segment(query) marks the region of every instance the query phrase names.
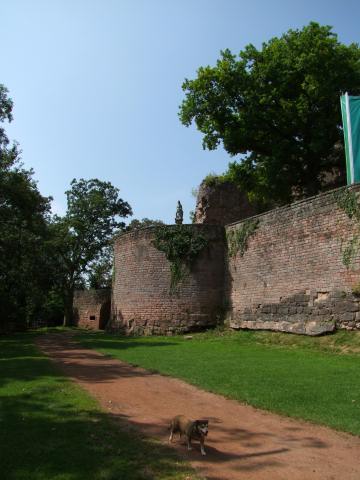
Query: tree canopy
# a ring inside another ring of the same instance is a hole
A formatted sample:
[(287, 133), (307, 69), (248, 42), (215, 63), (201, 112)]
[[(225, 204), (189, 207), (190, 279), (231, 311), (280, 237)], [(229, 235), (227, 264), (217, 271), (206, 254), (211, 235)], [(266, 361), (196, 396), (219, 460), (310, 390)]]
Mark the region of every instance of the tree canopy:
[(57, 258), (58, 264), (59, 286), (63, 294), (65, 307), (65, 324), (71, 323), (72, 318), (74, 289), (87, 284), (93, 287), (105, 286), (109, 280), (109, 268), (111, 264), (110, 242), (115, 232), (125, 228), (125, 223), (118, 217), (126, 217), (132, 214), (131, 206), (118, 196), (119, 190), (110, 183), (94, 179), (87, 180), (83, 179), (78, 180), (74, 179), (71, 183), (71, 188), (66, 192), (67, 198), (67, 211), (64, 217), (55, 216), (50, 227), (52, 234), (52, 249)]
[(0, 331), (12, 328), (22, 328), (30, 324), (51, 320), (65, 313), (65, 323), (70, 324), (72, 317), (74, 289), (80, 287), (104, 288), (111, 284), (112, 251), (111, 240), (114, 233), (125, 229), (123, 218), (133, 214), (130, 205), (119, 197), (119, 190), (110, 183), (94, 179), (73, 180), (67, 193), (67, 212), (63, 217), (51, 216), (50, 199), (41, 195), (33, 178), (33, 171), (24, 169), (20, 160), (20, 152), (16, 143), (10, 143), (3, 124), (12, 121), (13, 102), (8, 95), (8, 90), (0, 83)]
[(250, 44), (236, 56), (228, 50), (222, 51), (216, 66), (200, 67), (194, 80), (186, 79), (182, 86), (186, 96), (180, 107), (179, 118), (186, 127), (194, 122), (203, 135), (203, 147), (210, 150), (216, 149), (221, 142), (231, 156), (242, 154), (242, 159), (231, 163), (227, 175), (252, 197), (258, 200), (282, 203), (289, 201), (296, 195), (311, 195), (321, 190), (325, 175), (344, 168), (343, 150), (337, 146), (343, 142), (339, 97), (341, 93), (347, 91), (354, 95), (360, 94), (360, 49), (355, 43), (347, 46), (339, 42), (331, 27), (312, 22), (301, 30), (290, 30), (279, 38), (273, 38), (259, 49)]
[[(41, 195), (34, 180), (32, 171), (24, 169), (20, 162), (20, 154), (16, 142), (11, 145), (4, 128), (0, 126), (0, 318), (3, 325), (0, 324), (0, 330), (8, 327), (17, 328), (28, 323), (38, 315), (43, 307), (47, 293), (51, 287), (51, 280), (50, 267), (46, 253), (46, 243), (48, 238), (47, 223), (49, 219), (50, 205), (50, 199)], [(0, 123), (12, 120), (12, 110), (13, 104), (5, 87), (0, 84)]]

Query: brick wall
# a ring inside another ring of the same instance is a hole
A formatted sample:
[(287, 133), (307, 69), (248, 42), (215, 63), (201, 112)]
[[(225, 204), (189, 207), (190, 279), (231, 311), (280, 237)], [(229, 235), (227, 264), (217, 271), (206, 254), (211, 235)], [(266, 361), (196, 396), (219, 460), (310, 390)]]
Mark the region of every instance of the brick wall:
[[(360, 282), (360, 259), (356, 257), (351, 268), (347, 270), (342, 261), (342, 250), (356, 231), (356, 226), (338, 206), (333, 191), (254, 217), (259, 221), (256, 231), (248, 240), (248, 247), (243, 256), (238, 254), (227, 261), (226, 288), (228, 303), (228, 321), (233, 328), (269, 329), (311, 334), (315, 334), (334, 329), (334, 325), (349, 329), (360, 328), (359, 299), (352, 294), (352, 287)], [(242, 228), (243, 222), (226, 226), (227, 233), (232, 230)], [(353, 191), (360, 192), (360, 186), (354, 186)]]
[(210, 224), (225, 225), (229, 223), (243, 219), (256, 214), (260, 211), (256, 205), (250, 204), (245, 193), (241, 192), (240, 189), (230, 182), (216, 183), (210, 187), (203, 181), (199, 188), (196, 205), (195, 214), (195, 223), (200, 224)]
[(107, 289), (102, 289), (100, 290), (81, 290), (75, 291), (74, 298), (74, 321), (75, 325), (83, 328), (94, 329), (104, 329), (110, 317), (110, 310), (111, 292)]
[(143, 229), (121, 235), (116, 238), (114, 244), (115, 266), (112, 299), (112, 319), (108, 329), (116, 331), (120, 330), (128, 334), (169, 334), (201, 329), (207, 326), (212, 326), (217, 323), (223, 300), (224, 276), (224, 233), (222, 227), (206, 225), (194, 225), (190, 227), (200, 232), (208, 238), (209, 245), (199, 256), (190, 274), (179, 284), (177, 294), (169, 294), (170, 282), (170, 265), (164, 254), (151, 245), (154, 238), (154, 228)]

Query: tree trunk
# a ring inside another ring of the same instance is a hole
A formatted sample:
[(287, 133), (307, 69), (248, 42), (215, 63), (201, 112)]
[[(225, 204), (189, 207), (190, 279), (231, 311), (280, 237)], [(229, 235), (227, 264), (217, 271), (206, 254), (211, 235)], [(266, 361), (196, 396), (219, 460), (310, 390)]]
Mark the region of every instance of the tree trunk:
[(65, 302), (64, 309), (64, 317), (63, 326), (64, 326), (68, 327), (73, 325), (73, 297), (74, 293), (72, 289), (68, 294)]

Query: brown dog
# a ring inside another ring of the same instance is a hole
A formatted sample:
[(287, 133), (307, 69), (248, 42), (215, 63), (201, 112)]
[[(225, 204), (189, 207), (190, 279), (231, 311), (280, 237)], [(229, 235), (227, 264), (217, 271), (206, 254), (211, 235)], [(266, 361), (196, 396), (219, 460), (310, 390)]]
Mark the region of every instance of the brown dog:
[(172, 419), (170, 426), (170, 433), (169, 442), (172, 442), (173, 436), (174, 433), (179, 432), (180, 438), (184, 434), (187, 440), (187, 446), (188, 450), (192, 450), (191, 444), (191, 440), (195, 439), (200, 441), (201, 454), (206, 455), (204, 447), (205, 438), (208, 433), (208, 420), (191, 420), (182, 415), (178, 415)]

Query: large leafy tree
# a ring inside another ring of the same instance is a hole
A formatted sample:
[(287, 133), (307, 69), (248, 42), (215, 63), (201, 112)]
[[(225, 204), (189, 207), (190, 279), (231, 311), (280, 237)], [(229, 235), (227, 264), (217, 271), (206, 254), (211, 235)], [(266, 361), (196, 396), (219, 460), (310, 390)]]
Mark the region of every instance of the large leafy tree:
[(294, 195), (308, 195), (317, 193), (322, 188), (324, 176), (343, 168), (343, 154), (339, 145), (342, 141), (339, 95), (346, 90), (355, 95), (360, 93), (360, 50), (356, 44), (346, 45), (340, 43), (330, 27), (312, 22), (301, 30), (290, 30), (279, 38), (275, 37), (258, 49), (250, 43), (237, 57), (228, 50), (223, 51), (215, 67), (200, 67), (194, 80), (185, 80), (183, 86), (186, 96), (181, 106), (179, 115), (183, 124), (188, 126), (194, 122), (203, 135), (203, 147), (212, 150), (222, 143), (226, 151), (232, 156), (242, 154), (240, 161), (231, 163), (228, 178), (234, 180), (246, 191), (258, 200), (273, 201), (280, 203), (290, 201)]
[[(46, 243), (48, 239), (48, 225), (50, 206), (50, 199), (41, 195), (33, 178), (33, 171), (24, 169), (20, 162), (20, 153), (16, 144), (10, 144), (4, 128), (0, 126), (0, 331), (10, 325), (19, 328), (24, 326), (39, 315), (48, 292), (51, 287), (51, 268), (46, 251)], [(0, 124), (6, 121), (11, 121), (13, 104), (5, 87), (0, 84)]]
[(86, 284), (95, 287), (102, 286), (108, 275), (108, 270), (110, 254), (110, 241), (115, 233), (124, 229), (126, 224), (119, 217), (126, 217), (132, 214), (130, 205), (118, 196), (119, 190), (110, 183), (101, 181), (97, 179), (86, 180), (82, 179), (78, 180), (74, 179), (71, 183), (71, 188), (66, 192), (67, 198), (67, 212), (63, 217), (55, 216), (51, 225), (52, 237), (52, 250), (57, 258), (58, 266), (58, 284), (64, 300), (64, 325), (70, 325), (72, 320), (74, 290)]

